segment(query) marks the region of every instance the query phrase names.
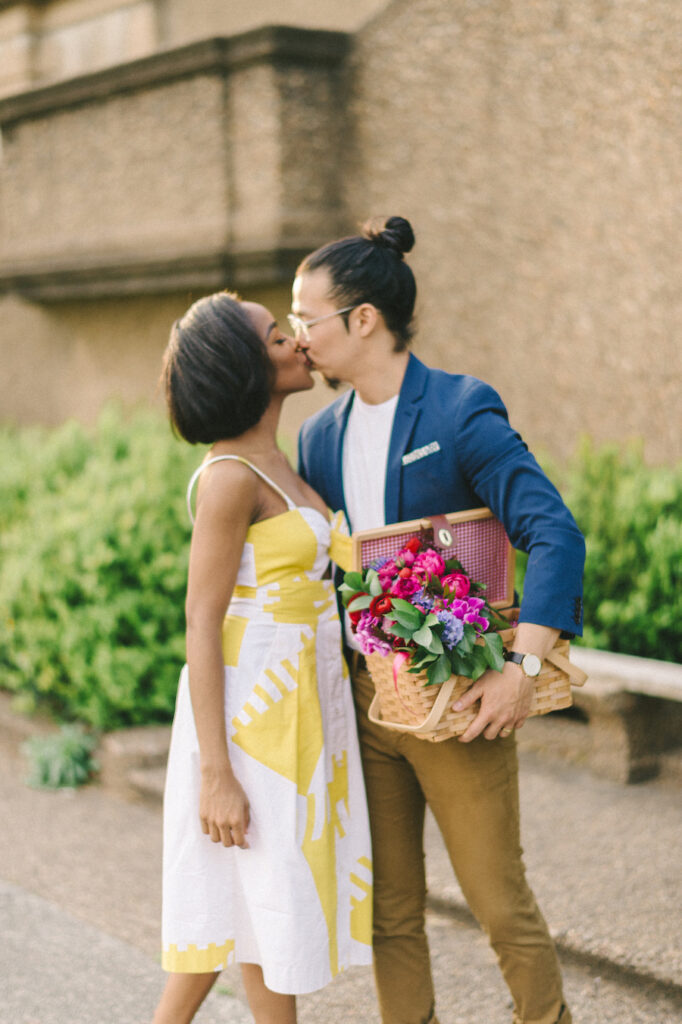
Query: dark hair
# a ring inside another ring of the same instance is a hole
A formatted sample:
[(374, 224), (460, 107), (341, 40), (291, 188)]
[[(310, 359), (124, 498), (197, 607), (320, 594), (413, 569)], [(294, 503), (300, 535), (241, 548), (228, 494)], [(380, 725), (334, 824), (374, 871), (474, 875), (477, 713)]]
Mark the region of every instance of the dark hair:
[(264, 343), (236, 295), (223, 291), (203, 298), (194, 303), (184, 315), (172, 325), (169, 342), (164, 354), (162, 376), (170, 418), (175, 430), (190, 443), (210, 443), (240, 435), (259, 421), (269, 402), (274, 372)]
[[(325, 245), (306, 257), (298, 267), (297, 274), (323, 269), (328, 271), (332, 284), (330, 295), (342, 306), (358, 305), (364, 302), (371, 303), (381, 312), (387, 327), (396, 338), (395, 351), (405, 350), (413, 335), (413, 315), (416, 296), (416, 284), (413, 273), (402, 257), (413, 248), (415, 240), (411, 225), (405, 218), (395, 216), (383, 221), (369, 220), (362, 226), (360, 235), (348, 237)], [(348, 327), (347, 314), (344, 321)]]

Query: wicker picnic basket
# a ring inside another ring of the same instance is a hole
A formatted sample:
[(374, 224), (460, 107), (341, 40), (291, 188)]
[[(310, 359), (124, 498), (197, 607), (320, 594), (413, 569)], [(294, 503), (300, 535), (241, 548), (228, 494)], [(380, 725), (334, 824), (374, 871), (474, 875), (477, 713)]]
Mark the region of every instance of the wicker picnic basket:
[[(426, 673), (411, 673), (404, 664), (394, 676), (392, 657), (378, 654), (366, 655), (366, 661), (376, 692), (368, 712), (370, 720), (389, 729), (408, 733), (432, 742), (438, 742), (463, 733), (478, 712), (476, 706), (460, 712), (453, 711), (453, 704), (473, 685), (470, 678), (454, 675), (440, 685), (425, 685), (427, 681)], [(586, 675), (568, 660), (569, 641), (559, 639), (544, 662), (536, 683), (529, 716), (535, 716), (571, 706), (572, 702), (571, 686), (584, 684)], [(513, 642), (515, 629), (511, 628), (500, 633), (506, 647)]]
[[(457, 556), (471, 577), (486, 584), (486, 595), (492, 607), (512, 623), (518, 618), (518, 609), (513, 607), (514, 551), (501, 524), (487, 508), (398, 524), (378, 530), (353, 534), (352, 568), (365, 568), (379, 555), (396, 553), (413, 535), (431, 540), (446, 558)], [(394, 674), (394, 656), (375, 653), (365, 657), (376, 692), (368, 712), (370, 720), (389, 729), (407, 733), (437, 743), (464, 732), (477, 713), (476, 705), (462, 712), (453, 711), (453, 704), (473, 685), (470, 678), (454, 675), (441, 684), (427, 686), (427, 673), (411, 673), (407, 661)], [(529, 716), (540, 715), (572, 705), (571, 686), (585, 683), (587, 675), (569, 661), (569, 640), (559, 639), (545, 659), (536, 684)], [(515, 628), (511, 626), (499, 633), (506, 648), (513, 643)]]

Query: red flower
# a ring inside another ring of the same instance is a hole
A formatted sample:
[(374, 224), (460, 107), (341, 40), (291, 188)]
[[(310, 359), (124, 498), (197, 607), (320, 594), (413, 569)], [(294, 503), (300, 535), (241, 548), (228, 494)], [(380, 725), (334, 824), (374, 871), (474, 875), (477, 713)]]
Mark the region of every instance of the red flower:
[(404, 547), (409, 550), (414, 554), (417, 554), (421, 545), (420, 539), (416, 537), (412, 537), (407, 543)]
[(361, 611), (357, 612), (349, 612), (348, 615), (351, 622), (353, 626), (356, 626), (360, 619), (362, 612)]
[(398, 576), (403, 579), (409, 578), (412, 574), (412, 570), (408, 567), (404, 567), (399, 571)]
[(370, 604), (369, 609), (370, 613), (377, 618), (381, 617), (391, 610), (392, 606), (392, 602), (389, 596), (385, 594), (383, 594), (374, 598)]

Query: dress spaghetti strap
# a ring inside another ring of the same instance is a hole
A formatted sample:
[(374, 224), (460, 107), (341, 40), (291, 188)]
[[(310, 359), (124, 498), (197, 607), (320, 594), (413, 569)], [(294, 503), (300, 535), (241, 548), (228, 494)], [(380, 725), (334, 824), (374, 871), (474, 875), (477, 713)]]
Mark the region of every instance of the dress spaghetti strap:
[(202, 471), (208, 466), (216, 462), (223, 461), (236, 461), (245, 465), (249, 468), (281, 496), (287, 505), (287, 509), (290, 510), (297, 507), (290, 497), (271, 479), (262, 471), (248, 460), (242, 457), (235, 455), (219, 455), (211, 458), (200, 465), (191, 477), (188, 485), (186, 498), (188, 514), (191, 522), (194, 523), (194, 517), (191, 505), (191, 499), (192, 491), (197, 480)]

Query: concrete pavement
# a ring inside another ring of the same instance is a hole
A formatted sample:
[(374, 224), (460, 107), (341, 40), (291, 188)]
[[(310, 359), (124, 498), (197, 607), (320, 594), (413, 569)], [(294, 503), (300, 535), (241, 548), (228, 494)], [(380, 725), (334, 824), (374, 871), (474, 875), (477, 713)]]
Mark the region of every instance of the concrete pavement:
[[(146, 1024), (164, 980), (158, 962), (161, 807), (124, 801), (102, 787), (54, 793), (29, 790), (22, 781), (24, 767), (7, 744), (0, 744), (0, 903), (5, 939), (0, 948), (0, 1024)], [(682, 845), (682, 789), (654, 782), (628, 787), (596, 779), (580, 768), (525, 752), (522, 756), (521, 784), (526, 860), (530, 880), (557, 940), (564, 965), (567, 992), (577, 1024), (682, 1024), (682, 876), (679, 868)], [(441, 1024), (508, 1024), (511, 1014), (507, 993), (485, 940), (471, 923), (432, 821), (427, 824), (427, 863), (431, 901), (428, 921)], [(300, 1000), (300, 1024), (325, 1021), (378, 1024), (370, 970), (352, 970), (323, 991)], [(240, 1024), (250, 1019), (242, 1001), (238, 969), (227, 970), (197, 1019), (198, 1024)]]

